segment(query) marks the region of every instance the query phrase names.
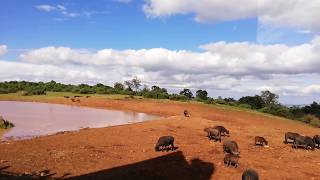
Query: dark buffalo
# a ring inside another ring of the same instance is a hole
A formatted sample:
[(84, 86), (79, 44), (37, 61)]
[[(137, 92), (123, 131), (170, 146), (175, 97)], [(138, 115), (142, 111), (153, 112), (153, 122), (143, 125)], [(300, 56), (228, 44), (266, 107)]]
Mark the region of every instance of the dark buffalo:
[(64, 98), (71, 98), (68, 96), (64, 96)]
[(225, 152), (235, 155), (239, 156), (240, 154), (238, 146), (236, 142), (234, 141), (227, 140), (223, 142), (223, 152)]
[(215, 126), (212, 128), (219, 130), (219, 131), (222, 137), (223, 136), (229, 136), (229, 130), (228, 130), (223, 126)]
[(306, 149), (311, 148), (313, 151), (315, 147), (315, 144), (312, 138), (307, 136), (299, 136), (297, 137), (296, 137), (294, 141), (292, 146), (293, 148), (304, 147)]
[(263, 137), (257, 136), (255, 138), (255, 145), (259, 145), (263, 146), (268, 145), (268, 141)]
[(238, 167), (238, 164), (239, 156), (231, 154), (226, 154), (224, 158), (224, 164), (228, 166), (232, 166), (236, 168)]
[(207, 132), (207, 137), (210, 139), (212, 139), (216, 141), (220, 141), (221, 143), (221, 137), (220, 132), (216, 129), (209, 127), (207, 128), (205, 128), (204, 131)]
[(184, 110), (184, 116), (186, 117), (190, 117), (190, 113), (186, 110)]
[(320, 148), (320, 135), (315, 135), (313, 138), (314, 144), (315, 142), (315, 147)]
[(169, 146), (171, 146), (171, 150), (174, 150), (175, 149), (174, 144), (174, 137), (170, 136), (163, 136), (159, 138), (157, 143), (155, 147), (155, 151), (166, 150), (168, 150)]
[[(284, 142), (285, 144), (289, 143), (293, 143), (293, 141), (294, 141), (296, 137), (300, 136), (300, 134), (291, 132), (286, 132), (285, 134), (285, 138)], [(287, 141), (290, 140), (292, 141)]]
[(251, 169), (247, 169), (243, 172), (242, 176), (242, 180), (259, 180), (259, 176), (257, 172), (255, 170)]

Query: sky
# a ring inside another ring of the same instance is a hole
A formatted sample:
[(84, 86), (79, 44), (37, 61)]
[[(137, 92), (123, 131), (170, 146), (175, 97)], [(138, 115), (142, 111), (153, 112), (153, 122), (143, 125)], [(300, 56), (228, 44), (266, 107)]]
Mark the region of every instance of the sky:
[(1, 0), (0, 8), (0, 81), (18, 80), (37, 81), (53, 81), (76, 84), (83, 83), (93, 84), (103, 83), (108, 85), (130, 79), (136, 76), (149, 86), (156, 85), (167, 88), (171, 92), (177, 92), (184, 88), (191, 88), (194, 92), (198, 89), (206, 89), (211, 97), (231, 97), (238, 98), (242, 96), (258, 94), (263, 90), (269, 90), (280, 95), (280, 102), (287, 104), (305, 104), (320, 100), (320, 10), (320, 0), (281, 0), (274, 2), (267, 0), (231, 0), (227, 1), (215, 0), (99, 0), (92, 1), (82, 0), (30, 0), (26, 1), (16, 0)]

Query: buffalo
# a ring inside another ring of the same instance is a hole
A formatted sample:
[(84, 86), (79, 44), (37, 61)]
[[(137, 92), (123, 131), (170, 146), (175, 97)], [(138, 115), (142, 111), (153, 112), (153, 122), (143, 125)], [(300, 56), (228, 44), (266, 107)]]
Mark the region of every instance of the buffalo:
[(224, 164), (228, 166), (232, 166), (236, 168), (238, 167), (238, 164), (239, 156), (231, 154), (226, 154), (224, 158)]
[(190, 117), (190, 113), (186, 110), (184, 110), (184, 116), (186, 117)]
[[(285, 138), (284, 142), (285, 144), (290, 143), (294, 143), (292, 142), (296, 139), (294, 138), (301, 136), (300, 134), (291, 132), (286, 132), (285, 134)], [(293, 141), (288, 141), (288, 140), (292, 140)]]
[(243, 172), (242, 176), (242, 180), (259, 180), (259, 176), (257, 172), (255, 170), (251, 169), (247, 169)]
[(237, 143), (234, 141), (227, 140), (223, 142), (223, 152), (225, 152), (238, 156), (240, 155), (239, 149)]
[(155, 147), (155, 151), (166, 150), (164, 149), (168, 150), (169, 146), (171, 146), (171, 150), (174, 150), (175, 149), (174, 144), (174, 137), (170, 136), (163, 136), (159, 138), (157, 143)]
[(207, 137), (210, 139), (212, 139), (216, 141), (220, 141), (221, 143), (221, 137), (220, 132), (216, 129), (209, 127), (210, 128), (205, 128), (204, 131), (207, 132)]
[(292, 148), (305, 147), (303, 148), (308, 149), (310, 146), (311, 150), (314, 150), (315, 146), (315, 144), (312, 138), (307, 136), (299, 136), (297, 137), (296, 137), (293, 143)]
[(221, 136), (229, 136), (229, 130), (228, 130), (223, 126), (214, 126), (213, 128), (218, 130), (219, 131)]
[(314, 144), (315, 142), (315, 147), (320, 148), (320, 135), (315, 135), (313, 138)]
[(263, 137), (257, 136), (255, 138), (255, 145), (259, 145), (263, 146), (268, 145), (268, 141)]

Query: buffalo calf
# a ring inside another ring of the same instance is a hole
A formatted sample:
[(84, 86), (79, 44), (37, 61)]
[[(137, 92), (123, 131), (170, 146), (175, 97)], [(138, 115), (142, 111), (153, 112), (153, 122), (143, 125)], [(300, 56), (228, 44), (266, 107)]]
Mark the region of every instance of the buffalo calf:
[[(286, 132), (285, 134), (285, 138), (284, 142), (285, 144), (289, 143), (293, 143), (293, 141), (294, 141), (296, 137), (300, 136), (300, 134), (291, 132)], [(289, 140), (291, 141), (288, 141)]]
[(238, 167), (238, 163), (239, 157), (236, 155), (230, 154), (226, 154), (224, 158), (224, 164), (228, 166), (232, 166), (236, 168)]
[(247, 169), (243, 172), (242, 176), (242, 180), (259, 180), (259, 176), (257, 172), (255, 170), (251, 169)]
[(174, 150), (175, 149), (174, 144), (174, 137), (170, 136), (163, 136), (159, 138), (157, 144), (156, 142), (155, 151), (166, 150), (168, 150), (169, 146), (171, 146), (171, 150)]
[(263, 137), (257, 136), (255, 138), (255, 145), (259, 145), (263, 146), (268, 145), (268, 141)]
[(234, 141), (227, 140), (223, 142), (223, 152), (228, 152), (226, 153), (232, 154), (238, 156), (240, 155), (239, 149), (237, 143)]

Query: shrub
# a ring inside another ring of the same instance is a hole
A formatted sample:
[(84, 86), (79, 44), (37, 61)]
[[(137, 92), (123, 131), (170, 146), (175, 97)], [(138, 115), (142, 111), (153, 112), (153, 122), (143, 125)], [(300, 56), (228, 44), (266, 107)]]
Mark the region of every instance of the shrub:
[(10, 121), (4, 120), (0, 115), (0, 128), (3, 129), (8, 129), (14, 127), (13, 123), (9, 122)]
[(303, 122), (309, 124), (312, 122), (320, 121), (315, 115), (307, 114), (306, 116), (305, 114), (301, 120)]
[(204, 102), (207, 104), (216, 104), (214, 99), (213, 98), (209, 98)]
[(9, 93), (8, 90), (4, 89), (5, 88), (0, 88), (0, 94), (8, 94)]
[(243, 108), (252, 109), (251, 105), (247, 104), (239, 104), (238, 107)]
[(171, 100), (178, 101), (186, 101), (189, 99), (187, 97), (183, 95), (173, 94), (169, 96), (170, 101)]

